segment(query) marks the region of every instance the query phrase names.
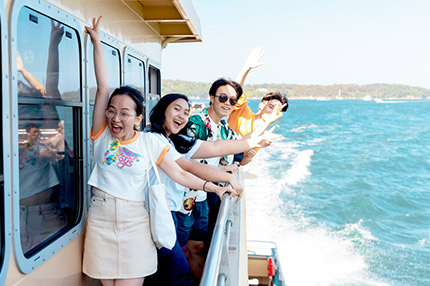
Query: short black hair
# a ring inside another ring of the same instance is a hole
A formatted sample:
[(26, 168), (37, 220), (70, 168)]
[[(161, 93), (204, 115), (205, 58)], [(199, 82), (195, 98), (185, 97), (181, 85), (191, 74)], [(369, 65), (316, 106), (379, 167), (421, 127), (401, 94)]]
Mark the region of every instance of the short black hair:
[(26, 125), (26, 132), (29, 133), (32, 128), (38, 128), (39, 130), (39, 126), (37, 124), (33, 123), (30, 123)]
[(215, 96), (217, 91), (219, 87), (227, 85), (231, 86), (236, 91), (237, 95), (237, 99), (239, 99), (243, 93), (243, 90), (240, 84), (230, 79), (226, 78), (220, 78), (213, 82), (213, 83), (209, 90), (209, 95), (211, 96)]
[(284, 112), (288, 110), (289, 105), (287, 96), (282, 94), (278, 91), (273, 91), (275, 92), (270, 92), (265, 95), (262, 99), (261, 101), (263, 102), (264, 101), (276, 100), (280, 101), (281, 105), (286, 104), (286, 106), (280, 111)]
[(154, 132), (162, 134), (166, 136), (165, 129), (164, 131), (163, 125), (165, 121), (165, 114), (168, 107), (172, 102), (180, 98), (185, 100), (188, 104), (189, 106), (189, 100), (187, 96), (182, 94), (175, 93), (171, 93), (163, 96), (152, 109), (150, 115), (150, 123), (151, 125), (149, 129), (150, 132)]

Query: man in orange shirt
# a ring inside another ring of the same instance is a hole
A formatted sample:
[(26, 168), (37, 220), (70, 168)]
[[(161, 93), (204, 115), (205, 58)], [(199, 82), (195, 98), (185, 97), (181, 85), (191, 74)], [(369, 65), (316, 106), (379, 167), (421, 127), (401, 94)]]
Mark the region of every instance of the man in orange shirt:
[[(236, 104), (234, 109), (230, 115), (227, 122), (232, 129), (243, 136), (253, 131), (265, 122), (267, 117), (275, 112), (278, 116), (279, 120), (282, 116), (281, 111), (284, 112), (288, 109), (288, 100), (286, 96), (277, 91), (273, 92), (270, 92), (263, 97), (259, 105), (259, 111), (254, 114), (248, 105), (246, 95), (244, 92)], [(262, 66), (261, 59), (264, 55), (264, 51), (260, 48), (254, 48), (251, 52), (242, 70), (239, 74), (236, 81), (243, 87), (246, 78), (250, 70)], [(255, 155), (258, 149), (253, 149), (246, 152), (241, 165), (244, 165), (250, 162)]]

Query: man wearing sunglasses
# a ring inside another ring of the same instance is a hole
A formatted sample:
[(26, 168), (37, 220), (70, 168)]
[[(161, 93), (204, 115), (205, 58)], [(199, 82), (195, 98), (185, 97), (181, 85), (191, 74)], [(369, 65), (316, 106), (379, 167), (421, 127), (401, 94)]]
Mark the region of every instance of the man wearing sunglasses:
[[(275, 92), (270, 92), (263, 97), (259, 105), (259, 111), (254, 114), (248, 105), (247, 98), (245, 94), (242, 95), (236, 104), (233, 111), (231, 112), (227, 121), (230, 127), (236, 132), (243, 136), (258, 128), (262, 128), (264, 124), (266, 127), (269, 117), (276, 116), (279, 120), (282, 116), (281, 112), (287, 111), (288, 107), (288, 98), (277, 91)], [(262, 66), (261, 58), (264, 56), (264, 51), (260, 48), (254, 48), (251, 52), (243, 68), (237, 78), (237, 82), (243, 87), (246, 78), (250, 70)], [(240, 164), (243, 165), (249, 163), (256, 154), (258, 150), (257, 148), (246, 152), (242, 161)]]
[[(191, 211), (177, 212), (178, 228), (177, 226), (178, 235), (181, 239), (180, 243), (184, 250), (188, 250), (190, 267), (197, 281), (199, 281), (203, 271), (206, 251), (210, 243), (210, 239), (218, 211), (220, 199), (216, 197), (201, 191), (187, 190), (183, 198), (195, 197), (195, 203)], [(242, 95), (242, 89), (239, 84), (229, 79), (224, 78), (220, 78), (213, 83), (209, 91), (210, 99), (210, 106), (194, 113), (190, 118), (187, 128), (187, 133), (201, 140), (207, 141), (226, 140), (237, 139), (238, 135), (230, 128), (224, 118), (229, 116), (237, 102), (238, 98)], [(217, 166), (225, 166), (233, 163), (233, 155), (225, 156), (201, 160), (201, 163)], [(188, 238), (187, 242), (184, 238)]]

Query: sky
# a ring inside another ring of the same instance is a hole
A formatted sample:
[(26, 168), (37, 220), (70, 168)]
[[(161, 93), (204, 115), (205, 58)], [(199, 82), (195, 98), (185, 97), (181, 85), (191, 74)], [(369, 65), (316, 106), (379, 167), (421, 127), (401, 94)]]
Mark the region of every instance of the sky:
[(264, 48), (263, 66), (251, 71), (245, 82), (251, 84), (272, 83), (329, 85), (334, 84), (366, 84), (377, 83), (400, 84), (430, 88), (430, 0), (192, 0), (199, 18), (202, 29), (203, 43), (171, 43), (162, 51), (162, 79), (186, 80), (204, 82), (212, 82), (220, 77), (225, 76), (235, 79), (252, 48), (259, 47)]

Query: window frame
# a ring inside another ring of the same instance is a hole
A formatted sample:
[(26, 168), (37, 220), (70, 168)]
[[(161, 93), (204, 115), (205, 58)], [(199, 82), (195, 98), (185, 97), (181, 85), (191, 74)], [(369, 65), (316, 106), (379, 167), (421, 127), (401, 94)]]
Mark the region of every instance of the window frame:
[[(94, 100), (91, 100), (89, 82), (88, 84), (89, 74), (89, 69), (94, 67), (89, 63), (89, 53), (93, 53), (91, 41), (89, 35), (86, 34), (83, 40), (85, 53), (84, 57), (85, 67), (84, 65), (85, 75), (85, 87), (83, 91), (84, 95), (84, 105), (86, 109), (84, 113), (84, 140), (85, 152), (84, 157), (85, 159), (84, 164), (86, 169), (84, 174), (85, 182), (89, 180), (92, 168), (91, 163), (91, 150), (90, 146), (91, 142), (90, 136), (91, 126), (91, 116), (92, 116), (90, 107), (94, 105)], [(100, 30), (100, 41), (104, 44), (112, 47), (117, 50), (119, 58), (119, 80), (121, 86), (123, 83), (123, 55), (120, 42), (114, 38), (105, 33)], [(88, 208), (90, 204), (91, 200), (91, 189), (89, 185), (85, 187), (86, 191), (86, 202), (85, 207)]]
[(149, 116), (146, 114), (148, 113), (146, 105), (146, 95), (148, 94), (147, 89), (148, 84), (147, 80), (148, 76), (148, 69), (147, 67), (148, 57), (134, 49), (128, 46), (127, 45), (124, 49), (123, 56), (123, 84), (127, 84), (127, 74), (128, 74), (126, 61), (128, 56), (132, 57), (141, 62), (142, 62), (143, 66), (143, 75), (144, 79), (143, 86), (143, 95), (145, 102), (144, 101), (145, 107), (145, 114), (143, 114), (144, 118), (143, 122), (146, 123), (145, 126), (149, 121)]
[(0, 33), (1, 37), (0, 41), (1, 49), (1, 68), (2, 110), (2, 130), (3, 154), (3, 181), (3, 189), (2, 206), (3, 212), (1, 225), (2, 229), (0, 235), (2, 236), (1, 241), (2, 242), (0, 256), (0, 285), (4, 284), (8, 270), (10, 255), (12, 229), (11, 228), (11, 189), (10, 184), (11, 180), (10, 171), (10, 143), (9, 139), (5, 140), (5, 138), (10, 138), (10, 124), (9, 101), (9, 81), (8, 70), (9, 66), (8, 53), (8, 40), (6, 18), (5, 16), (4, 5), (0, 6)]
[[(11, 131), (10, 135), (11, 140), (13, 157), (12, 161), (13, 195), (12, 201), (13, 207), (13, 228), (14, 236), (13, 241), (15, 258), (20, 271), (27, 274), (33, 271), (71, 242), (81, 233), (83, 228), (86, 209), (84, 207), (86, 198), (83, 194), (84, 190), (82, 177), (85, 172), (85, 166), (82, 162), (75, 167), (78, 192), (79, 202), (76, 206), (78, 212), (78, 216), (74, 226), (36, 253), (28, 258), (25, 257), (21, 247), (20, 237), (19, 200), (20, 202), (19, 192), (18, 139), (18, 108), (19, 102), (31, 102), (33, 99), (18, 100), (16, 57), (11, 57), (11, 105), (12, 110)], [(74, 108), (73, 113), (78, 110), (76, 119), (77, 128), (81, 127), (74, 136), (74, 141), (79, 145), (74, 148), (82, 148), (79, 152), (82, 156), (87, 153), (82, 138), (84, 130), (83, 115), (85, 112), (85, 105), (83, 99), (83, 79), (84, 73), (82, 37), (82, 28), (79, 21), (71, 15), (44, 1), (32, 0), (18, 0), (13, 3), (10, 19), (10, 47), (11, 54), (16, 54), (17, 50), (17, 38), (18, 16), (22, 8), (26, 7), (46, 17), (53, 19), (74, 30), (78, 43), (78, 51), (80, 58), (80, 77), (79, 79), (81, 92), (79, 101), (70, 102), (56, 99), (54, 100), (43, 100), (38, 101), (48, 105), (50, 104)], [(77, 156), (78, 162), (83, 160)]]

